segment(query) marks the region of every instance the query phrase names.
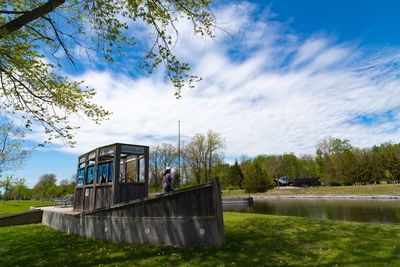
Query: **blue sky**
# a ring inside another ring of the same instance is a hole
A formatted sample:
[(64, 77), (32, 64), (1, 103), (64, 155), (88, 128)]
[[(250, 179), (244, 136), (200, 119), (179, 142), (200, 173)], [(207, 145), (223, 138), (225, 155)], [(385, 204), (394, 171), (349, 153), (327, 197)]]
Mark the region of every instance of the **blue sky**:
[[(77, 156), (96, 147), (110, 143), (121, 142), (154, 145), (163, 142), (171, 142), (177, 131), (177, 121), (181, 119), (183, 140), (187, 140), (196, 133), (204, 133), (209, 129), (219, 132), (226, 140), (225, 157), (231, 161), (243, 155), (253, 156), (263, 153), (313, 153), (317, 140), (329, 136), (349, 139), (356, 146), (365, 147), (389, 141), (399, 142), (399, 92), (400, 33), (397, 29), (400, 21), (398, 1), (290, 0), (253, 2), (233, 1), (218, 1), (213, 4), (218, 26), (226, 31), (216, 30), (216, 39), (207, 39), (194, 36), (187, 22), (178, 22), (180, 37), (175, 49), (176, 55), (192, 64), (193, 72), (203, 77), (203, 81), (193, 90), (184, 90), (182, 99), (176, 100), (173, 95), (174, 90), (159, 70), (152, 77), (137, 71), (137, 55), (144, 51), (147, 39), (143, 38), (138, 48), (128, 50), (125, 58), (118, 57), (116, 63), (108, 65), (95, 56), (90, 64), (77, 47), (75, 56), (81, 60), (77, 68), (67, 66), (66, 71), (72, 79), (85, 80), (86, 84), (98, 90), (96, 101), (114, 113), (109, 120), (99, 126), (85, 120), (73, 118), (73, 123), (82, 127), (76, 134), (77, 146), (71, 149), (59, 142), (36, 151), (24, 169), (16, 171), (15, 175), (27, 178), (30, 186), (34, 185), (41, 174), (52, 172), (56, 174), (59, 180), (71, 177), (75, 171)], [(44, 139), (43, 133), (38, 129), (29, 136), (31, 145)], [(146, 27), (134, 27), (133, 32), (143, 37), (148, 33)]]
[(276, 1), (267, 1), (267, 5), (271, 5), (271, 10), (277, 14), (277, 20), (288, 21), (292, 30), (305, 36), (314, 34), (319, 32), (325, 35), (333, 36), (339, 41), (344, 41), (359, 42), (363, 46), (377, 46), (398, 45), (400, 42), (400, 36), (397, 29), (400, 22), (400, 18), (398, 12), (400, 5), (399, 1), (393, 0), (376, 1), (374, 0), (326, 0), (322, 1), (316, 0), (288, 1), (274, 0)]

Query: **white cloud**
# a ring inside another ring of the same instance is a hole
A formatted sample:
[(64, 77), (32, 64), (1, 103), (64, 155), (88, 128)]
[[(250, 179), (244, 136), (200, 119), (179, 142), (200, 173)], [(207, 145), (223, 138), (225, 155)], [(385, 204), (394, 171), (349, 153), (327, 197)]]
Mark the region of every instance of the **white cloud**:
[[(172, 142), (177, 133), (177, 120), (182, 122), (182, 134), (186, 137), (212, 129), (220, 133), (227, 141), (225, 154), (230, 157), (238, 157), (243, 154), (254, 156), (261, 153), (313, 153), (318, 140), (329, 135), (349, 139), (355, 145), (365, 147), (391, 140), (398, 142), (399, 131), (396, 127), (397, 122), (387, 122), (381, 125), (363, 125), (350, 123), (351, 119), (360, 114), (381, 113), (399, 106), (400, 98), (396, 65), (389, 64), (399, 59), (399, 50), (393, 49), (384, 53), (367, 53), (350, 44), (336, 44), (327, 37), (311, 37), (305, 41), (289, 33), (283, 24), (267, 19), (268, 15), (257, 21), (252, 20), (253, 4), (229, 5), (216, 11), (217, 21), (233, 35), (217, 31), (217, 39), (194, 38), (189, 25), (179, 22), (180, 38), (175, 49), (180, 57), (191, 62), (195, 73), (204, 78), (195, 90), (184, 90), (182, 99), (175, 99), (172, 86), (158, 75), (136, 79), (108, 71), (88, 71), (76, 78), (97, 89), (96, 102), (114, 113), (109, 120), (98, 126), (88, 121), (75, 120), (82, 127), (76, 136), (77, 144), (75, 149), (59, 146), (53, 148), (76, 153), (82, 153), (109, 143), (122, 142), (153, 145), (163, 141)], [(393, 116), (399, 118), (398, 112)]]

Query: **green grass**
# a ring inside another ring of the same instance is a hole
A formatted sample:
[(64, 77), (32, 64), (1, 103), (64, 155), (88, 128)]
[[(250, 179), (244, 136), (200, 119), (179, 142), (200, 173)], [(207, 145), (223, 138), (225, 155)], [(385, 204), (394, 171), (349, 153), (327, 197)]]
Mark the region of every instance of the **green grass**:
[(359, 195), (368, 196), (385, 195), (400, 196), (400, 184), (382, 184), (378, 185), (373, 185), (351, 186), (328, 186), (318, 187), (290, 188), (282, 187), (273, 189), (268, 191), (264, 193), (250, 193), (252, 194), (247, 193), (243, 190), (222, 190), (222, 197), (229, 196), (242, 196), (242, 197), (250, 195), (255, 196), (274, 196), (297, 195), (343, 195)]
[(44, 201), (30, 201), (32, 200), (27, 201), (23, 200), (19, 201), (13, 201), (7, 201), (6, 202), (0, 201), (0, 215), (4, 215), (16, 213), (26, 211), (28, 211), (31, 206), (40, 206), (53, 205), (54, 202)]
[(252, 194), (247, 193), (243, 190), (222, 190), (222, 197), (228, 197), (232, 196), (232, 197), (236, 196), (240, 196), (245, 197), (250, 195), (254, 195)]
[(229, 213), (224, 213), (226, 244), (223, 248), (207, 247), (178, 248), (158, 246), (146, 246), (126, 244), (119, 244), (103, 241), (88, 240), (56, 231), (41, 224), (0, 228), (0, 266), (158, 266), (339, 266), (400, 266), (400, 226), (330, 221), (321, 221), (307, 218), (249, 214)]
[(284, 189), (284, 186), (280, 189), (276, 188), (272, 190), (266, 192), (265, 195), (292, 195), (296, 194), (303, 195), (395, 195), (400, 196), (400, 184), (381, 184), (379, 185), (371, 185), (349, 186), (333, 186), (313, 187), (288, 189)]

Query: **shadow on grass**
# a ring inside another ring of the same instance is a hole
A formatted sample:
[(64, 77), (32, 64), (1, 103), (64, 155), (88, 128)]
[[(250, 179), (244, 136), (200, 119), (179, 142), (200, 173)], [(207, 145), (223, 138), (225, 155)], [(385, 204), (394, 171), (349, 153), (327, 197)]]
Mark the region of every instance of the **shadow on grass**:
[(88, 240), (64, 234), (42, 225), (31, 225), (0, 228), (0, 266), (94, 266), (101, 265), (124, 266), (317, 266), (400, 266), (400, 256), (399, 241), (400, 235), (400, 226), (382, 225), (328, 221), (321, 221), (303, 218), (247, 214), (225, 213), (225, 228), (226, 244), (223, 248), (205, 247), (180, 248), (119, 244), (103, 241)]

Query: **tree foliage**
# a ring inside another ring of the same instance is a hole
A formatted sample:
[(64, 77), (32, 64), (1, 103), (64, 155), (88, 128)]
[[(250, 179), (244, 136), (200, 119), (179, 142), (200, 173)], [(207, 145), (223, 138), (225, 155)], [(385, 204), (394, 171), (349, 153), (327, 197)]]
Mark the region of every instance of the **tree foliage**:
[(193, 138), (192, 136), (191, 142), (186, 145), (183, 150), (183, 159), (184, 165), (188, 166), (197, 183), (197, 184), (201, 184), (202, 180), (206, 183), (211, 179), (212, 170), (215, 166), (215, 165), (221, 161), (223, 157), (222, 150), (225, 145), (224, 141), (218, 133), (209, 130), (206, 135), (202, 134), (196, 134)]
[(244, 174), (244, 178), (242, 184), (243, 189), (250, 193), (263, 192), (274, 187), (274, 183), (271, 176), (269, 176), (266, 167), (266, 157), (261, 155), (252, 160), (248, 160), (242, 163), (243, 172)]
[(199, 78), (192, 75), (188, 64), (179, 61), (173, 53), (173, 46), (178, 33), (175, 26), (178, 19), (187, 18), (192, 22), (194, 33), (212, 36), (211, 28), (214, 23), (214, 19), (209, 9), (210, 0), (164, 0), (139, 1), (123, 0), (38, 0), (32, 1), (16, 0), (12, 1), (0, 0), (0, 95), (3, 109), (12, 113), (16, 113), (24, 119), (27, 127), (31, 127), (33, 120), (42, 124), (50, 140), (55, 137), (61, 138), (73, 145), (73, 127), (68, 123), (72, 114), (83, 115), (98, 123), (110, 113), (93, 102), (94, 89), (83, 86), (82, 81), (73, 81), (61, 74), (63, 58), (67, 58), (74, 66), (77, 62), (72, 51), (78, 47), (83, 48), (89, 55), (91, 51), (99, 52), (107, 62), (113, 62), (116, 55), (123, 56), (123, 47), (135, 45), (135, 37), (129, 29), (142, 22), (154, 32), (154, 41), (144, 56), (142, 67), (151, 73), (161, 63), (165, 69), (165, 74), (175, 86), (177, 97), (185, 84), (192, 85)]
[(165, 143), (161, 143), (163, 144), (151, 147), (150, 154), (150, 164), (151, 182), (155, 188), (160, 188), (164, 170), (168, 167), (173, 168), (176, 166), (177, 154), (177, 148), (171, 144)]
[(3, 172), (9, 171), (22, 166), (24, 164), (31, 154), (31, 151), (24, 149), (23, 145), (24, 143), (25, 133), (22, 129), (17, 127), (11, 122), (7, 122), (0, 125), (0, 177)]
[(223, 184), (233, 186), (233, 188), (242, 188), (242, 184), (244, 177), (244, 176), (238, 161), (236, 160), (235, 159), (235, 163), (229, 167), (226, 179), (224, 180), (223, 178)]
[(30, 199), (31, 197), (31, 189), (28, 188), (26, 183), (26, 179), (24, 178), (16, 178), (15, 181), (14, 185), (15, 185), (10, 194), (12, 199), (19, 200)]
[(57, 196), (57, 188), (56, 184), (57, 180), (56, 175), (51, 173), (47, 173), (49, 174), (43, 174), (43, 175), (39, 177), (39, 180), (32, 190), (32, 197), (36, 199), (43, 198), (53, 198)]
[(4, 191), (3, 195), (3, 199), (4, 201), (9, 199), (10, 197), (10, 191), (14, 188), (15, 184), (15, 178), (11, 175), (7, 175), (1, 180), (0, 181), (0, 189), (1, 187)]

